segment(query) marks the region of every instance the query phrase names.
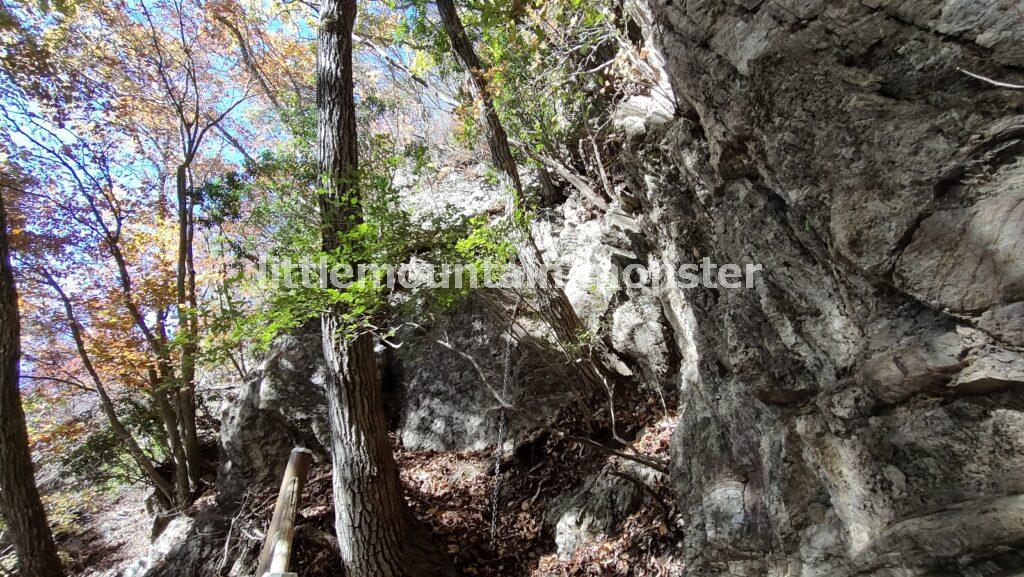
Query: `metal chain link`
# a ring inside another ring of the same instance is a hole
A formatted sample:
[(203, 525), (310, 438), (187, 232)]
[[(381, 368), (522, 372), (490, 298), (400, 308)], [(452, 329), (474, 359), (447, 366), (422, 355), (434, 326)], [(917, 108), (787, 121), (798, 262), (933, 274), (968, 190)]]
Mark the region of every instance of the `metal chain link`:
[[(507, 410), (503, 403), (499, 410), (497, 442), (494, 455), (494, 483), (491, 508), (491, 540), (496, 541), (498, 527), (501, 492), (501, 463), (505, 438), (507, 434)], [(515, 364), (513, 359), (515, 346), (514, 327), (522, 299), (520, 297), (513, 311), (507, 337), (503, 360), (503, 374), (501, 398), (503, 402), (511, 402), (509, 396), (510, 384), (516, 377)]]

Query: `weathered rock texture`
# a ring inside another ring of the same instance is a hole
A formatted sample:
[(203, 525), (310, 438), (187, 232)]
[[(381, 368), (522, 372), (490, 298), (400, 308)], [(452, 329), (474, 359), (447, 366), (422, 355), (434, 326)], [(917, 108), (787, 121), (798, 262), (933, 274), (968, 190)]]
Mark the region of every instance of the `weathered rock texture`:
[(480, 450), (499, 441), (500, 396), (517, 406), (518, 411), (508, 411), (503, 441), (510, 441), (545, 421), (570, 400), (566, 370), (558, 371), (565, 362), (545, 339), (542, 328), (525, 315), (517, 318), (516, 335), (520, 339), (507, 360), (516, 378), (515, 386), (503, 391), (510, 309), (515, 305), (505, 302), (488, 304), (474, 297), (453, 311), (438, 317), (434, 325), (400, 333), (401, 347), (391, 353), (386, 382), (391, 384), (397, 396), (395, 400), (399, 415), (397, 433), (405, 447), (414, 450)]
[(259, 368), (252, 373), (234, 401), (226, 404), (221, 414), (221, 445), (222, 461), (218, 474), (219, 501), (228, 505), (238, 504), (248, 488), (256, 486), (272, 486), (277, 483), (293, 447), (302, 446), (311, 449), (320, 461), (326, 460), (330, 437), (327, 419), (324, 386), (324, 364), (319, 327), (311, 323), (299, 331), (276, 339)]
[[(521, 409), (507, 415), (506, 442), (536, 427), (571, 399), (567, 389), (564, 356), (552, 349), (543, 326), (526, 315), (519, 315), (515, 328), (518, 342), (510, 357), (517, 384), (507, 392), (502, 391), (506, 342), (512, 303), (506, 295), (501, 301), (477, 297), (444, 314), (437, 315), (431, 325), (404, 326), (387, 344), (378, 344), (387, 408), (393, 415), (396, 434), (406, 448), (414, 450), (478, 450), (492, 445), (498, 440), (499, 404), (496, 395), (505, 395)], [(330, 442), (324, 392), (324, 366), (319, 327), (312, 323), (288, 335), (278, 337), (236, 397), (224, 404), (221, 417), (221, 447), (223, 459), (218, 480), (221, 501), (236, 502), (247, 487), (275, 483), (294, 445), (309, 447), (320, 460), (325, 460)], [(529, 419), (520, 418), (518, 413), (528, 413)]]
[[(581, 547), (614, 534), (622, 530), (621, 523), (642, 507), (655, 507), (650, 495), (642, 486), (649, 486), (660, 479), (661, 474), (641, 465), (619, 460), (610, 464), (597, 473), (588, 477), (574, 490), (559, 496), (550, 502), (544, 516), (544, 522), (552, 528), (559, 557), (568, 558)], [(616, 471), (615, 467), (621, 467), (623, 471)]]
[(1024, 567), (1024, 138), (1024, 92), (998, 89), (956, 71), (961, 68), (1020, 84), (1024, 76), (1024, 13), (1019, 2), (840, 0), (651, 0), (660, 44), (680, 107), (679, 118), (636, 132), (625, 148), (635, 154), (626, 192), (636, 198), (653, 265), (673, 268), (708, 256), (715, 263), (764, 264), (753, 289), (681, 288), (669, 278), (660, 296), (681, 362), (681, 417), (674, 441), (673, 477), (686, 527), (691, 572), (702, 575), (1008, 575)]

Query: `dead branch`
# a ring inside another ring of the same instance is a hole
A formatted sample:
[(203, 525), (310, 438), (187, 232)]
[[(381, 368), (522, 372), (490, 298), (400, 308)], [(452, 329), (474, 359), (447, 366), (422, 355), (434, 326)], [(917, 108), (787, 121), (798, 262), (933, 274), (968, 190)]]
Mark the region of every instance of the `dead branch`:
[(663, 460), (640, 455), (631, 455), (599, 443), (589, 438), (577, 436), (561, 430), (532, 416), (529, 412), (522, 410), (505, 399), (493, 386), (475, 358), (463, 351), (456, 350), (448, 341), (436, 340), (437, 343), (467, 359), (471, 363), (483, 382), (485, 386), (502, 408), (514, 412), (530, 424), (554, 435), (559, 438), (579, 443), (588, 446), (608, 455), (617, 457), (643, 465), (662, 473), (668, 474), (668, 462)]
[(548, 168), (571, 185), (600, 210), (605, 211), (609, 208), (608, 202), (603, 199), (587, 180), (557, 160), (537, 152), (517, 139), (510, 138), (510, 142), (530, 158)]
[(957, 71), (975, 79), (979, 80), (1000, 88), (1019, 90), (1024, 90), (1024, 85), (1013, 84), (995, 80), (985, 76), (971, 72), (963, 68), (957, 67)]

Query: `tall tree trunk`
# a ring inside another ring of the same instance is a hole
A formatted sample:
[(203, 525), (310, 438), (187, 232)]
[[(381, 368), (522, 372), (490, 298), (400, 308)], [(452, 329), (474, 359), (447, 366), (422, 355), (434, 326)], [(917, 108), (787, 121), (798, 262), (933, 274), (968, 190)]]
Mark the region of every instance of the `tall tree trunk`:
[(336, 529), (347, 574), (353, 577), (435, 577), (453, 575), (449, 562), (412, 513), (404, 499), (388, 435), (372, 335), (366, 332), (346, 342), (340, 316), (328, 314), (323, 317), (324, 345), (330, 375), (328, 397), (333, 449), (333, 485), (336, 513)]
[(63, 571), (41, 501), (36, 487), (19, 387), (20, 339), (20, 326), (16, 291), (13, 273), (10, 265), (6, 218), (2, 198), (0, 198), (0, 513), (11, 529), (14, 547), (19, 559), (19, 574), (25, 577), (61, 577)]
[(191, 488), (198, 487), (201, 474), (201, 460), (195, 416), (195, 361), (198, 348), (196, 342), (198, 337), (197, 306), (193, 252), (194, 218), (188, 176), (192, 157), (192, 152), (186, 154), (186, 161), (176, 169), (176, 183), (178, 208), (179, 240), (176, 283), (179, 331), (182, 337), (180, 360), (180, 385), (177, 405)]
[[(456, 58), (465, 69), (471, 81), (475, 94), (482, 104), (483, 126), (493, 164), (503, 175), (507, 196), (507, 212), (515, 218), (516, 213), (525, 213), (527, 208), (520, 175), (507, 135), (496, 109), (483, 68), (465, 29), (453, 0), (436, 0), (437, 7)], [(603, 388), (602, 368), (587, 347), (579, 347), (584, 327), (563, 289), (557, 286), (529, 229), (523, 226), (516, 243), (519, 259), (535, 287), (540, 312), (564, 346), (583, 348), (580, 362), (573, 362), (582, 380), (581, 394), (588, 395)]]
[[(404, 499), (388, 435), (372, 335), (365, 333), (355, 336), (346, 333), (342, 310), (334, 309), (322, 315), (323, 346), (328, 369), (327, 392), (332, 440), (334, 497), (336, 513), (336, 528), (346, 573), (354, 577), (430, 577), (454, 574), (449, 563), (415, 518)], [(326, 181), (326, 191), (319, 198), (324, 251), (331, 252), (340, 245), (339, 235), (348, 231), (359, 218), (359, 205), (348, 202), (351, 195), (358, 194), (358, 148), (353, 83), (352, 36), (356, 12), (356, 0), (322, 0), (318, 38), (317, 71), (318, 146), (320, 169)]]

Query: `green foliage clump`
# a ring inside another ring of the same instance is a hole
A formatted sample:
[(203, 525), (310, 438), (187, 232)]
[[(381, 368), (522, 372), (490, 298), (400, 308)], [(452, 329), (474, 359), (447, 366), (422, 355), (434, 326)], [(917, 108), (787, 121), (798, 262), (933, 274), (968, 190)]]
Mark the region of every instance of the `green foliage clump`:
[[(291, 142), (264, 156), (243, 175), (228, 175), (204, 186), (204, 214), (213, 227), (231, 224), (223, 215), (239, 215), (233, 222), (266, 233), (258, 237), (234, 237), (227, 227), (217, 238), (224, 251), (255, 265), (262, 256), (266, 263), (312, 263), (317, 271), (297, 267), (275, 279), (247, 274), (226, 275), (219, 308), (208, 313), (208, 337), (202, 348), (211, 362), (224, 358), (244, 344), (265, 350), (276, 336), (296, 329), (326, 311), (340, 312), (349, 332), (380, 323), (382, 317), (447, 309), (462, 301), (471, 289), (470, 276), (496, 275), (515, 255), (509, 224), (484, 217), (467, 217), (454, 214), (415, 217), (403, 207), (398, 174), (418, 176), (432, 166), (430, 150), (423, 144), (398, 142), (388, 134), (375, 132), (365, 125), (360, 141), (360, 170), (347, 198), (337, 200), (351, 217), (350, 226), (337, 237), (337, 248), (325, 252), (321, 237), (319, 208), (326, 192), (309, 151), (316, 147), (301, 140), (316, 133), (306, 129), (309, 116), (297, 115), (301, 121)], [(370, 274), (356, 279), (360, 265), (390, 265), (394, 270), (413, 259), (465, 276), (460, 283), (451, 278), (447, 286), (426, 286), (400, 294), (386, 283), (384, 270), (369, 267)], [(371, 115), (386, 113), (395, 103), (377, 97), (365, 99)], [(334, 286), (316, 272), (339, 270), (345, 286)]]

